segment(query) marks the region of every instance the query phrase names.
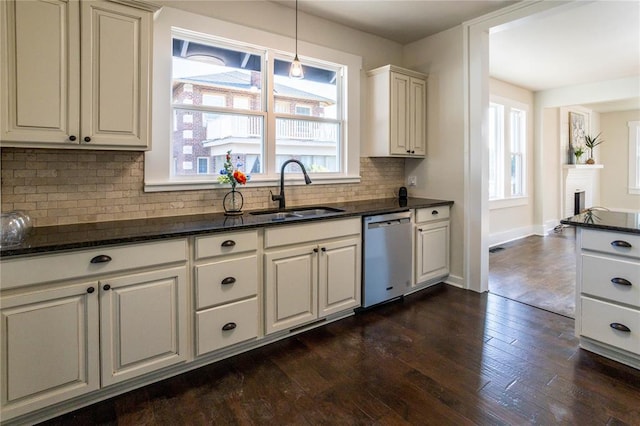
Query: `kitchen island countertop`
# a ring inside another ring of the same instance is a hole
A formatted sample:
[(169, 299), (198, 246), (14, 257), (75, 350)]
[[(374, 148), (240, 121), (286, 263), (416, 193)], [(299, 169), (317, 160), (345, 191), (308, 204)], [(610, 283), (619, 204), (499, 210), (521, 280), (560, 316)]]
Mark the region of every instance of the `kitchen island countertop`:
[[(40, 227), (33, 228), (25, 240), (19, 245), (0, 248), (0, 258), (102, 246), (107, 245), (147, 241), (262, 227), (288, 225), (293, 223), (405, 211), (410, 209), (452, 205), (453, 201), (409, 197), (406, 202), (400, 202), (395, 198), (366, 200), (347, 202), (321, 204), (325, 206), (345, 210), (318, 217), (310, 217), (279, 221), (274, 221), (263, 215), (253, 215), (248, 211), (239, 216), (225, 216), (223, 212), (203, 214), (160, 217), (140, 219)], [(301, 209), (306, 206), (291, 206), (289, 210)]]
[(571, 217), (561, 220), (562, 224), (580, 227), (612, 231), (640, 234), (640, 212), (622, 212), (592, 209)]

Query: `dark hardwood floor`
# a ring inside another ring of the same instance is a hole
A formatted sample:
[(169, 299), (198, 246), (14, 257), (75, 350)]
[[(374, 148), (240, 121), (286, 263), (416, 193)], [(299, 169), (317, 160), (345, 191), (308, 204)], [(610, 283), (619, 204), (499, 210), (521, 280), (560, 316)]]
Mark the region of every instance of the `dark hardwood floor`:
[(489, 291), (502, 296), (569, 317), (574, 319), (575, 311), (576, 265), (575, 242), (575, 227), (566, 227), (559, 233), (551, 233), (545, 236), (531, 236), (500, 245), (501, 250), (489, 253)]
[(625, 366), (580, 349), (573, 334), (574, 320), (489, 293), (480, 294), (443, 285), (404, 298), (404, 302), (392, 303), (217, 363), (125, 394), (49, 421), (46, 425), (285, 425), (399, 425), (403, 424), (478, 425), (566, 424), (571, 425), (640, 425), (640, 371)]

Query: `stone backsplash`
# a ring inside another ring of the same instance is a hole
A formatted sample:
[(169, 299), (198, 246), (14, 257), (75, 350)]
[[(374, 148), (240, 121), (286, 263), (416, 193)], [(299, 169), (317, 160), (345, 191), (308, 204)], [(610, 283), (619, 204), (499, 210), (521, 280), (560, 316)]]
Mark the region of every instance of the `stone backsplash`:
[[(144, 192), (144, 154), (139, 152), (1, 148), (1, 211), (24, 210), (32, 217), (35, 226), (44, 226), (132, 219), (163, 216), (197, 214), (223, 211), (222, 199), (229, 188), (206, 190), (156, 192)], [(313, 184), (306, 186), (290, 186), (286, 188), (287, 205), (291, 206), (392, 197), (404, 183), (404, 160), (393, 158), (360, 158), (361, 184)], [(248, 210), (274, 207), (276, 203), (270, 202), (269, 191), (279, 192), (277, 187), (254, 187), (250, 185), (241, 188), (245, 202), (243, 210)]]

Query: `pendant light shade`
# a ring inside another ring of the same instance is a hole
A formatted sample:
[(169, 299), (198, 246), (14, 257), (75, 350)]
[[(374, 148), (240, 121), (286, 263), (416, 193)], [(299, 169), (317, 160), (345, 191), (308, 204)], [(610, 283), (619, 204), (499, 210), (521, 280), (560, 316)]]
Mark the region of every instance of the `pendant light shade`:
[(295, 57), (291, 65), (289, 73), (289, 77), (295, 79), (304, 79), (304, 73), (302, 65), (298, 57), (298, 0), (296, 0), (295, 28)]

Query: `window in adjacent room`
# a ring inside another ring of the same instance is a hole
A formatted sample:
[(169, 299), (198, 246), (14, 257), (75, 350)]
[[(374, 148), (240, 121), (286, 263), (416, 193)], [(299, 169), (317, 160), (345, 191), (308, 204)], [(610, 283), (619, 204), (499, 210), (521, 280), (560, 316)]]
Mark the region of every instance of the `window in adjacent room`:
[(495, 99), (490, 103), (489, 112), (489, 200), (500, 200), (526, 197), (526, 182), (527, 178), (526, 161), (527, 137), (527, 107), (504, 99)]
[(629, 188), (628, 190), (629, 194), (633, 194), (640, 195), (640, 121), (628, 121), (629, 133)]

